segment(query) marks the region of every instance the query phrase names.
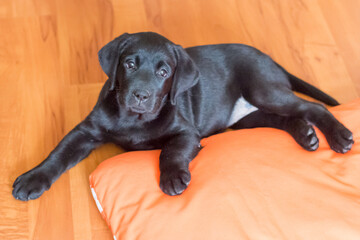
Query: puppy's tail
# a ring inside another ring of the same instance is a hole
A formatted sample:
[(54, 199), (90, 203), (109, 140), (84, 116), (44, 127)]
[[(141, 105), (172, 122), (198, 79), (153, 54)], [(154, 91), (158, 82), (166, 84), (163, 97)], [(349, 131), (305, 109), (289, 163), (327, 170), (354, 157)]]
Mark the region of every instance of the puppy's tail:
[(335, 106), (339, 105), (339, 102), (330, 96), (319, 89), (302, 80), (286, 71), (283, 67), (276, 63), (278, 67), (279, 67), (285, 72), (288, 77), (289, 80), (292, 87), (292, 90), (295, 91), (302, 93), (320, 101), (326, 104), (331, 106)]
[(328, 105), (332, 106), (336, 106), (339, 105), (339, 102), (330, 96), (319, 89), (311, 85), (304, 81), (289, 73), (288, 72), (289, 79), (293, 90), (307, 95), (313, 98), (323, 102)]

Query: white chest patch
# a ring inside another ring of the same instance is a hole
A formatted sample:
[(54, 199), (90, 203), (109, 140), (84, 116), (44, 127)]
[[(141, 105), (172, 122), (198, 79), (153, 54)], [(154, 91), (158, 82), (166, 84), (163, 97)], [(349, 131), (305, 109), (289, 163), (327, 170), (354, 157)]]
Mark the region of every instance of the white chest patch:
[(228, 127), (232, 125), (247, 115), (259, 109), (249, 103), (242, 97), (236, 101), (227, 125)]

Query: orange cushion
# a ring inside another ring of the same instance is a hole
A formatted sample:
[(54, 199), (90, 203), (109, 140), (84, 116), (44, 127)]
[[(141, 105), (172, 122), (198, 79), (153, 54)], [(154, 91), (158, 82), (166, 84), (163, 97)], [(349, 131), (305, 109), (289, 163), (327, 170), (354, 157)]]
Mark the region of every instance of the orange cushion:
[(220, 134), (202, 140), (203, 149), (190, 165), (192, 179), (187, 189), (182, 195), (170, 197), (161, 192), (159, 186), (159, 150), (130, 152), (116, 156), (100, 164), (90, 177), (90, 185), (100, 211), (116, 239), (132, 240), (137, 239), (176, 240), (205, 239), (210, 240), (249, 239), (360, 239), (360, 100), (331, 109), (335, 116), (353, 131), (355, 143), (352, 150), (345, 154), (334, 153), (329, 147), (323, 135), (317, 131), (320, 142), (319, 150), (312, 152), (304, 151), (285, 131), (263, 128), (233, 131)]

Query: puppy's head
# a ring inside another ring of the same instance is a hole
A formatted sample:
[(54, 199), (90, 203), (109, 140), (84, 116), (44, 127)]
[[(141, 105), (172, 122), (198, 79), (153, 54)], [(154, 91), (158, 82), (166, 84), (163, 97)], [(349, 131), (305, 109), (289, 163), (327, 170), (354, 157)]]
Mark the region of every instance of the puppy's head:
[(120, 105), (128, 111), (137, 114), (157, 115), (169, 99), (174, 106), (176, 103), (176, 98), (182, 93), (192, 87), (198, 82), (199, 72), (193, 61), (182, 47), (174, 44), (170, 41), (160, 35), (150, 32), (130, 34), (125, 33), (104, 46), (98, 53), (99, 57), (100, 65), (109, 78), (110, 82), (110, 91), (118, 91), (119, 101)]

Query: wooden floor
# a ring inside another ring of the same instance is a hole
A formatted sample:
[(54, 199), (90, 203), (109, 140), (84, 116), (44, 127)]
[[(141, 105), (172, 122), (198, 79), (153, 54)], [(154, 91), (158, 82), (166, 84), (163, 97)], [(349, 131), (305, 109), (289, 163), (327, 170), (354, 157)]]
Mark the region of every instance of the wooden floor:
[(220, 0), (76, 0), (0, 0), (0, 7), (0, 195), (0, 239), (47, 239), (85, 240), (90, 239), (112, 239), (110, 232), (100, 216), (89, 190), (88, 176), (101, 161), (123, 151), (111, 145), (104, 146), (92, 153), (90, 157), (64, 175), (38, 200), (23, 202), (13, 199), (11, 185), (17, 176), (35, 166), (43, 160), (67, 132), (88, 114), (95, 102), (100, 89), (106, 78), (98, 63), (97, 52), (101, 47), (116, 36), (124, 32), (155, 31), (184, 46), (204, 44), (237, 42), (253, 45), (271, 56), (288, 70), (332, 95), (344, 104), (360, 96), (360, 0), (270, 0), (266, 1)]

